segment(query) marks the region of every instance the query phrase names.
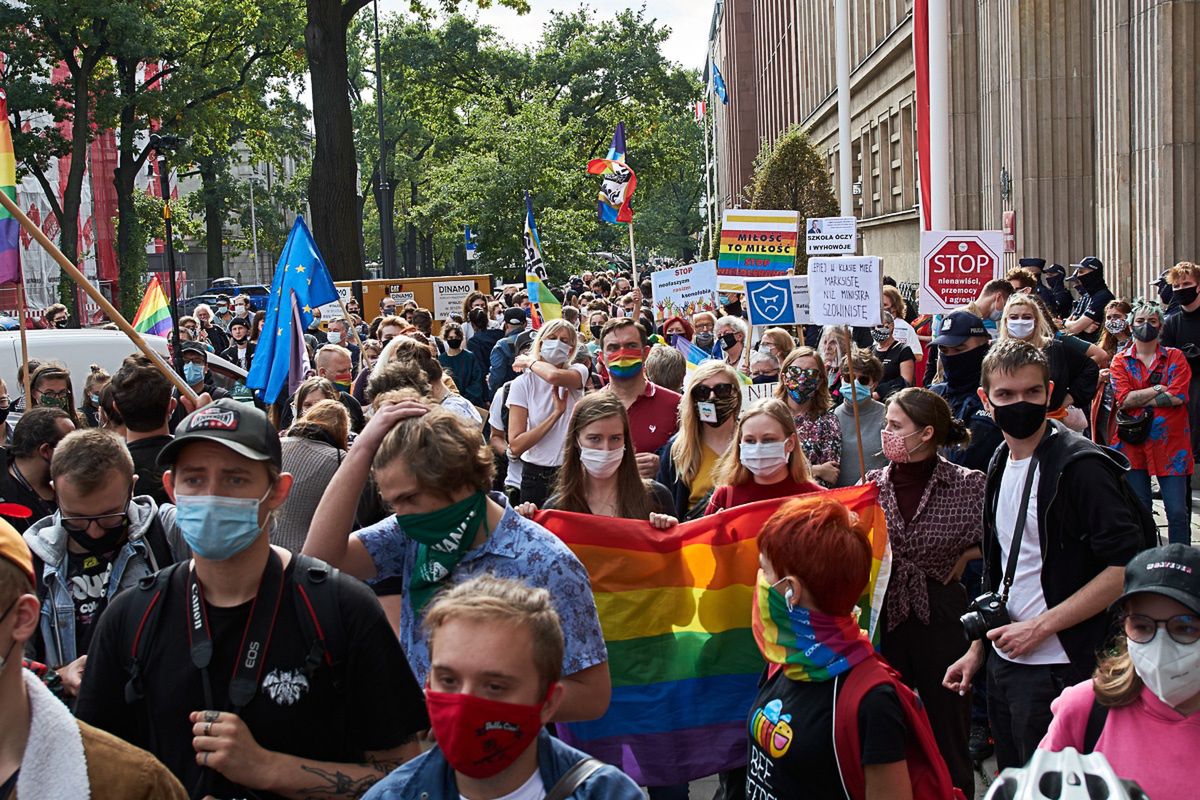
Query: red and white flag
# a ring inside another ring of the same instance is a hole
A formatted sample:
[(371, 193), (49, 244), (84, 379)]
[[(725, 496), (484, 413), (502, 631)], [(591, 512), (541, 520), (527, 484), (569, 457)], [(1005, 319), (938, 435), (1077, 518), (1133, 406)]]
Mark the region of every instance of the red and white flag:
[(696, 101), (694, 104), (695, 121), (700, 122), (705, 118), (706, 112), (706, 101)]

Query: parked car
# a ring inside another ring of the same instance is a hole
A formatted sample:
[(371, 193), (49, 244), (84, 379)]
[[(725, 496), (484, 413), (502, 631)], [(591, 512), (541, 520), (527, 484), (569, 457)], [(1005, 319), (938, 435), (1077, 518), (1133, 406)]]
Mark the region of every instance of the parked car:
[[(27, 330), (27, 338), (30, 358), (41, 361), (58, 361), (64, 364), (71, 373), (76, 394), (75, 403), (81, 403), (84, 377), (89, 373), (90, 364), (97, 364), (112, 374), (119, 368), (125, 357), (140, 351), (123, 332), (97, 329), (65, 329), (61, 330)], [(22, 351), (19, 331), (1, 331), (0, 336), (0, 377), (5, 381), (10, 397), (16, 397), (24, 392), (17, 378), (17, 371), (22, 361)], [(245, 387), (246, 371), (215, 354), (208, 355), (209, 370), (214, 385), (227, 390), (240, 399), (251, 399)], [(153, 349), (169, 361), (168, 339), (150, 335), (143, 337)]]

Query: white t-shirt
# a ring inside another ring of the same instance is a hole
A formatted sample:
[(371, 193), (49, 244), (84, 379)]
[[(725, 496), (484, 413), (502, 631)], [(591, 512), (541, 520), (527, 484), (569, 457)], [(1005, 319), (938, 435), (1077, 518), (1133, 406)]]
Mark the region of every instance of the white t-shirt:
[(916, 359), (919, 360), (923, 357), (923, 351), (919, 337), (915, 330), (909, 323), (902, 319), (894, 319), (893, 335), (894, 339), (902, 344), (907, 345), (912, 351)]
[[(509, 394), (510, 418), (512, 406), (519, 406), (528, 410), (527, 430), (534, 428), (548, 418), (554, 411), (554, 393), (561, 390), (538, 376), (530, 369), (515, 379)], [(574, 406), (584, 393), (581, 388), (567, 390), (567, 401), (565, 411), (539, 442), (523, 453), (520, 458), (527, 463), (548, 467), (560, 466), (563, 460), (563, 446)], [(579, 374), (581, 387), (585, 384), (588, 374), (586, 366), (573, 363), (569, 368)]]
[[(489, 422), (492, 429), (496, 431), (504, 432), (505, 428), (502, 414), (504, 395), (502, 386), (501, 390), (497, 391), (490, 405)], [(514, 457), (508, 450), (508, 467), (505, 480), (505, 486), (519, 489), (523, 475), (523, 465), (520, 459)]]
[[(540, 769), (535, 769), (533, 775), (521, 786), (512, 792), (496, 798), (496, 800), (543, 800), (547, 793), (540, 774)], [(460, 794), (460, 800), (469, 800), (464, 796)]]
[[(1048, 608), (1041, 583), (1042, 561), (1037, 512), (1037, 489), (1040, 472), (1040, 466), (1035, 472), (1015, 574), (1008, 601), (1008, 612), (1013, 622), (1029, 620), (1045, 612)], [(997, 535), (1001, 552), (1001, 575), (1006, 568), (1031, 458), (1016, 460), (1009, 458), (1006, 462), (999, 491), (995, 520)], [(1020, 657), (1009, 657), (992, 645), (997, 654), (1009, 661), (1025, 664), (1066, 664), (1069, 659), (1056, 634), (1048, 637), (1034, 650)]]

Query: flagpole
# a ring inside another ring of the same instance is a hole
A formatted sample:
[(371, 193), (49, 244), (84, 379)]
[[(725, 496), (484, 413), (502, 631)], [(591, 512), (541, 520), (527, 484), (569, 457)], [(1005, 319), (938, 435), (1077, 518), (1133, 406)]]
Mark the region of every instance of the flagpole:
[[(640, 282), (638, 279), (638, 275), (634, 245), (633, 223), (631, 217), (628, 227), (629, 243), (630, 247), (632, 282), (634, 288), (640, 289)], [(641, 308), (635, 310), (640, 314)]]
[(855, 440), (857, 444), (857, 453), (860, 469), (860, 479), (865, 477), (866, 472), (862, 441), (856, 385), (856, 378), (854, 372), (852, 356), (852, 347), (850, 329), (847, 325), (844, 331), (846, 352), (845, 357), (850, 379), (851, 393), (849, 400), (852, 406), (855, 425)]
[(198, 396), (179, 374), (175, 372), (130, 324), (112, 304), (48, 238), (4, 192), (0, 192), (0, 203), (39, 244), (45, 249), (64, 271), (136, 345), (177, 389), (183, 397), (194, 403), (198, 400)]
[(31, 378), (29, 366), (29, 356), (26, 330), (28, 314), (27, 303), (24, 284), (23, 267), (19, 272), (17, 287), (19, 307), (19, 325), (22, 354), (22, 361), (24, 365), (23, 376), (23, 388), (26, 407), (30, 407), (31, 400)]

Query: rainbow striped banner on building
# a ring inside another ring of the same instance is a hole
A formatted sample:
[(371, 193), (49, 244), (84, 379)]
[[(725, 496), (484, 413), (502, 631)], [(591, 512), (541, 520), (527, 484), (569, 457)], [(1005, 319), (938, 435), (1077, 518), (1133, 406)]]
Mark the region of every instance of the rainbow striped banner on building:
[[(15, 283), (20, 280), (20, 224), (5, 208), (0, 207), (0, 284)], [(8, 116), (6, 94), (0, 89), (0, 190), (16, 203), (16, 183), (15, 156)]]
[(135, 330), (140, 333), (164, 336), (171, 331), (173, 326), (167, 297), (158, 278), (155, 274), (148, 285), (132, 323)]
[(733, 277), (779, 277), (795, 267), (800, 217), (797, 211), (729, 209), (723, 212), (718, 263), (718, 275)]
[[(660, 532), (645, 522), (552, 511), (539, 513), (535, 519), (560, 537), (587, 567), (608, 651), (613, 690), (609, 710), (598, 720), (558, 726), (567, 742), (622, 769), (641, 785), (672, 785), (745, 764), (748, 717), (764, 662), (753, 637), (751, 608), (759, 567), (756, 537), (763, 525), (787, 498), (748, 504)], [(831, 491), (831, 495), (867, 519), (874, 556), (870, 582), (861, 602), (860, 625), (874, 637), (890, 570), (886, 527), (874, 484)]]

